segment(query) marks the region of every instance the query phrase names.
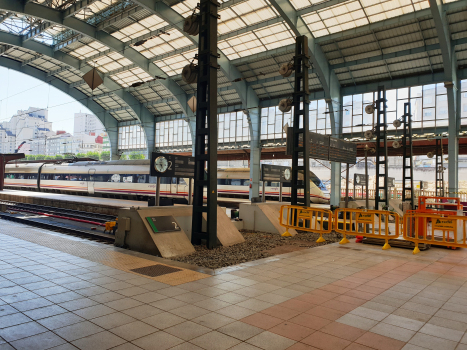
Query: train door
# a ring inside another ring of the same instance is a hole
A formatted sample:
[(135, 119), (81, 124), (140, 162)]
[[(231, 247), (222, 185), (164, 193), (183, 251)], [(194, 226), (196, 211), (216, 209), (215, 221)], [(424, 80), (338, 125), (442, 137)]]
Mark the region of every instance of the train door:
[(170, 192), (171, 194), (175, 194), (175, 196), (178, 192), (178, 179), (174, 177), (172, 179), (171, 177)]
[(89, 169), (88, 173), (89, 175), (89, 180), (87, 181), (88, 187), (88, 193), (92, 195), (94, 194), (94, 175), (96, 170), (94, 169)]

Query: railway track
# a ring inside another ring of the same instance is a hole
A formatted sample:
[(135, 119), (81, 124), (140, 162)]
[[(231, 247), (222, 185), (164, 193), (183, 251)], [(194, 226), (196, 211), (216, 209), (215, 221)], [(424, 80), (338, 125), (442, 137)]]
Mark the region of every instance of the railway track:
[(115, 217), (107, 215), (86, 212), (69, 209), (56, 208), (33, 204), (22, 203), (2, 200), (0, 203), (6, 206), (7, 211), (0, 213), (0, 218), (6, 220), (14, 221), (28, 225), (47, 229), (52, 231), (66, 234), (108, 244), (113, 244), (115, 237), (114, 235), (101, 232), (97, 230), (103, 230), (106, 221), (115, 221)]

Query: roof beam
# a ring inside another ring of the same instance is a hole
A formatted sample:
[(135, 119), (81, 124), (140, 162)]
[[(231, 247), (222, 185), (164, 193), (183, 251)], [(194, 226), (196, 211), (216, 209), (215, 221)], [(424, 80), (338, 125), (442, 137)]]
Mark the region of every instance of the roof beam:
[(77, 41), (84, 37), (84, 35), (80, 34), (76, 34), (60, 42), (59, 42), (54, 45), (54, 50), (56, 51), (60, 50)]
[(23, 66), (25, 66), (35, 61), (43, 56), (44, 55), (38, 54), (40, 55), (35, 55), (34, 57), (24, 61), (20, 64)]
[(84, 9), (85, 9), (90, 6), (95, 2), (99, 0), (81, 0), (76, 2), (67, 8), (63, 11), (63, 18), (66, 18), (74, 15)]
[(159, 75), (168, 78), (165, 80), (159, 80), (160, 84), (173, 94), (178, 100), (183, 111), (188, 115), (193, 115), (187, 104), (187, 95), (184, 90), (169, 77), (159, 68), (137, 51), (131, 48), (125, 50), (125, 44), (104, 31), (98, 30), (93, 26), (74, 17), (62, 18), (62, 12), (36, 3), (30, 2), (25, 4), (20, 1), (0, 0), (0, 9), (6, 11), (20, 13), (36, 18), (64, 26), (76, 32), (92, 38), (112, 49), (116, 51), (140, 67), (151, 76)]
[(128, 17), (137, 12), (141, 11), (142, 9), (141, 7), (134, 5), (135, 6), (130, 6), (126, 8), (123, 12), (120, 12), (109, 18), (101, 22), (96, 27), (100, 30), (104, 29), (112, 24)]
[(32, 39), (36, 37), (42, 33), (48, 28), (52, 26), (53, 25), (49, 22), (42, 22), (37, 26), (33, 28), (24, 35), (22, 37), (24, 42)]
[(15, 14), (11, 12), (7, 12), (7, 13), (0, 17), (0, 24), (4, 22), (8, 19), (12, 17)]
[[(198, 37), (191, 36), (184, 33), (183, 30), (184, 17), (182, 16), (162, 1), (146, 0), (133, 0), (133, 2), (157, 15), (171, 25), (177, 28), (196, 45), (198, 45)], [(253, 89), (249, 88), (244, 80), (238, 82), (232, 83), (242, 102), (246, 108), (253, 107), (257, 107), (259, 104), (259, 100)], [(222, 71), (230, 81), (242, 78), (241, 74), (238, 70), (225, 55), (219, 50), (220, 57), (218, 61)]]

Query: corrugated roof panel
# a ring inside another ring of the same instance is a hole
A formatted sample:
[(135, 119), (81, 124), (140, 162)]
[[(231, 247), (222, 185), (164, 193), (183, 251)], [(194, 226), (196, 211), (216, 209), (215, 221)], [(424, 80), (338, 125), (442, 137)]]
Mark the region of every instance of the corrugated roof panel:
[(347, 38), (338, 41), (338, 45), (342, 49), (340, 50), (353, 47), (367, 44), (376, 42), (375, 41), (375, 36), (372, 34), (367, 34), (356, 37), (354, 37), (347, 39)]
[[(378, 49), (374, 49), (376, 50), (365, 52), (361, 52), (363, 53), (353, 55), (345, 56), (345, 60), (346, 62), (353, 61), (366, 58), (373, 57), (380, 55), (381, 55), (381, 51)], [(357, 51), (359, 50), (355, 50), (353, 51)]]
[(373, 75), (387, 74), (387, 69), (385, 65), (381, 66), (379, 66), (367, 69), (364, 69), (352, 70), (352, 74), (354, 78), (354, 79), (359, 78), (367, 77)]
[(387, 54), (401, 51), (406, 50), (412, 49), (420, 47), (424, 47), (425, 45), (424, 41), (415, 41), (415, 42), (403, 44), (398, 45), (389, 47), (383, 49), (384, 54)]

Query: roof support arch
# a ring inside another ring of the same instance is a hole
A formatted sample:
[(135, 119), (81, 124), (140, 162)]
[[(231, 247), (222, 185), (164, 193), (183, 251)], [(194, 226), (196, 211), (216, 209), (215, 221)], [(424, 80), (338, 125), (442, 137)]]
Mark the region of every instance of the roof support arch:
[(75, 89), (69, 89), (69, 85), (64, 81), (57, 79), (51, 80), (47, 75), (47, 73), (31, 66), (23, 66), (20, 62), (4, 57), (0, 57), (0, 66), (20, 72), (28, 75), (44, 82), (46, 82), (77, 100), (79, 101), (93, 113), (96, 115), (103, 124), (109, 136), (111, 147), (111, 154), (117, 154), (118, 143), (116, 138), (110, 136), (114, 135), (118, 135), (118, 124), (117, 120), (109, 115), (106, 116), (106, 111), (101, 106), (79, 90)]
[[(145, 132), (147, 140), (148, 150), (152, 150), (154, 146), (155, 132), (154, 115), (140, 102), (130, 93), (108, 77), (104, 76), (104, 85), (114, 94), (121, 98), (137, 116), (140, 123)], [(0, 32), (0, 42), (8, 45), (25, 48), (36, 52), (42, 55), (58, 60), (66, 65), (79, 70), (84, 74), (92, 67), (77, 59), (60, 51), (56, 51), (51, 47), (36, 41), (23, 41), (20, 36), (4, 32)], [(56, 80), (49, 72), (48, 80)], [(70, 92), (74, 90), (79, 91), (68, 85), (68, 91)], [(113, 118), (109, 113), (106, 119)]]
[(187, 95), (183, 89), (171, 79), (157, 66), (137, 51), (132, 48), (127, 48), (125, 44), (112, 36), (103, 30), (99, 30), (93, 26), (72, 16), (65, 17), (66, 13), (55, 9), (31, 2), (4, 0), (0, 0), (0, 9), (10, 12), (21, 13), (25, 15), (40, 19), (60, 25), (86, 36), (91, 37), (125, 57), (152, 76), (156, 75), (168, 78), (159, 82), (173, 94), (180, 104), (182, 109), (186, 115), (193, 115), (187, 104)]
[(448, 181), (449, 185), (448, 190), (448, 196), (453, 197), (458, 197), (458, 156), (459, 152), (458, 139), (460, 120), (460, 110), (458, 109), (459, 89), (458, 91), (459, 83), (457, 75), (457, 63), (454, 45), (452, 45), (448, 21), (443, 6), (442, 0), (429, 0), (430, 8), (433, 19), (435, 23), (436, 30), (442, 55), (445, 79), (444, 84), (447, 90), (448, 114), (448, 131), (449, 135), (448, 150)]

